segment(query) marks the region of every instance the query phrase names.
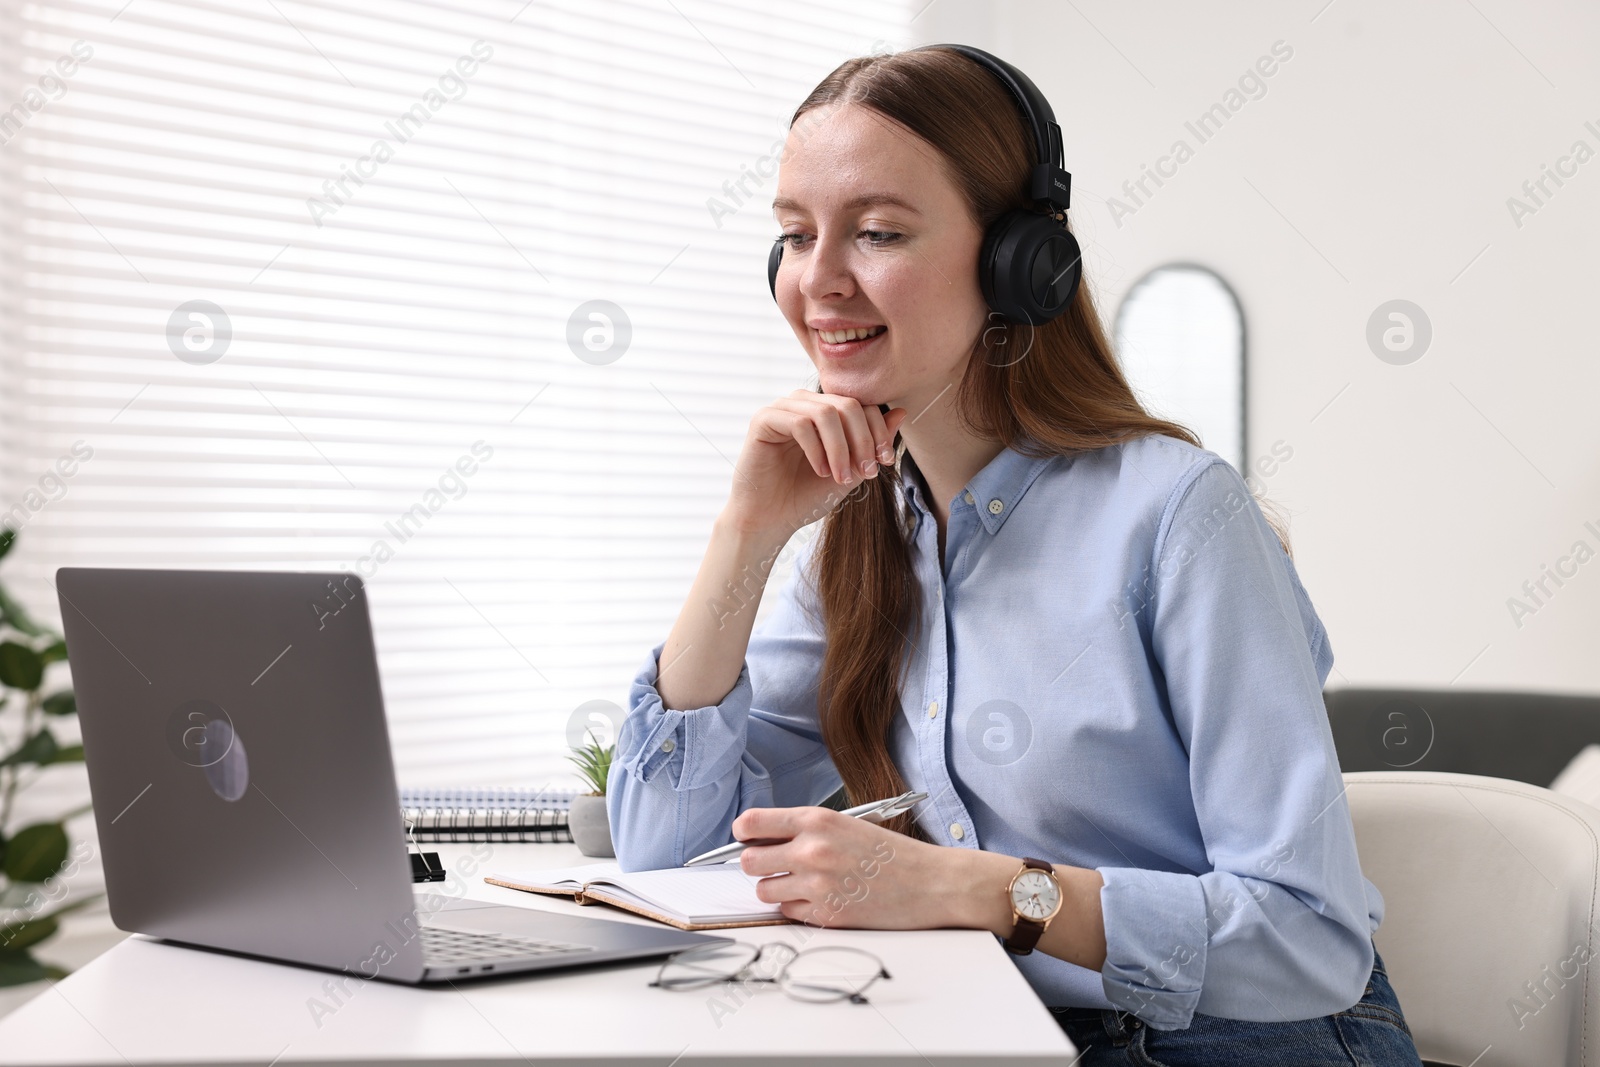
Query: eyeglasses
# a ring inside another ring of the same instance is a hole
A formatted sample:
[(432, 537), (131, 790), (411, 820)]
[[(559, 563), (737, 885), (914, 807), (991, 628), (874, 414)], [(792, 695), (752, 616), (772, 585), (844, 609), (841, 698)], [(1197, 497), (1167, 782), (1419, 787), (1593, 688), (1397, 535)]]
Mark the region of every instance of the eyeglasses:
[(696, 990), (723, 982), (776, 983), (790, 998), (820, 1004), (844, 999), (859, 1004), (868, 1003), (862, 993), (879, 979), (891, 978), (879, 958), (863, 950), (840, 946), (827, 946), (799, 951), (780, 941), (758, 946), (743, 941), (703, 946), (679, 952), (667, 958), (651, 986), (673, 991)]

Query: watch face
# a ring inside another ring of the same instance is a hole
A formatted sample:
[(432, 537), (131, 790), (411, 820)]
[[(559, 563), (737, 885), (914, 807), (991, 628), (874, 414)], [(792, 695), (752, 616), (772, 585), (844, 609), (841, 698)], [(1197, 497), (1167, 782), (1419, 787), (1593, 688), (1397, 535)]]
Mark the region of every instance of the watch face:
[(1012, 904), (1018, 914), (1028, 919), (1042, 920), (1052, 915), (1056, 909), (1060, 898), (1059, 890), (1055, 880), (1041, 870), (1029, 869), (1016, 878), (1011, 889)]

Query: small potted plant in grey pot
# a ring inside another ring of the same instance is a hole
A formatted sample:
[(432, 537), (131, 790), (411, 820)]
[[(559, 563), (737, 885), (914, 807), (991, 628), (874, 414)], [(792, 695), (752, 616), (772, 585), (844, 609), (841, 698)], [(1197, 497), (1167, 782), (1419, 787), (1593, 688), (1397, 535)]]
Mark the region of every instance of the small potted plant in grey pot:
[(605, 795), (608, 775), (615, 749), (614, 745), (602, 747), (592, 733), (589, 740), (566, 758), (577, 766), (584, 781), (593, 787), (591, 792), (574, 797), (569, 811), (569, 825), (574, 841), (583, 855), (591, 857), (612, 858), (614, 854)]

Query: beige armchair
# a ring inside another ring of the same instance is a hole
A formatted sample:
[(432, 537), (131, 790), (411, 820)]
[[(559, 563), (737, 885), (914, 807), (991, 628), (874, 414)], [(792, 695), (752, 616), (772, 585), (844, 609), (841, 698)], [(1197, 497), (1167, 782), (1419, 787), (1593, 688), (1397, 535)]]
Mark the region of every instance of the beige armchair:
[(1595, 933), (1600, 875), (1600, 810), (1543, 788), (1506, 779), (1443, 772), (1373, 771), (1344, 774), (1363, 872), (1385, 896), (1386, 913), (1374, 939), (1425, 1062), (1463, 1067), (1587, 1067), (1600, 1061), (1600, 950)]

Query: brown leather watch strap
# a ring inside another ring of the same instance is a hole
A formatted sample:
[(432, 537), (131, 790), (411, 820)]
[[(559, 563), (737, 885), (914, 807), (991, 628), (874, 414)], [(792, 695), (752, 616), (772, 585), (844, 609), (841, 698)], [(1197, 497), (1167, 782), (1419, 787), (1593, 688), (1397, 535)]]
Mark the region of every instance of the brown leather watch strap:
[[(1002, 943), (1008, 952), (1019, 955), (1031, 954), (1046, 928), (1046, 924), (1021, 916), (1017, 915), (1013, 933)], [(1053, 865), (1035, 858), (1026, 857), (1023, 859), (1024, 869), (1032, 868), (1054, 874)]]
[(1022, 955), (1030, 954), (1037, 944), (1045, 929), (1045, 925), (1026, 918), (1019, 918), (1016, 923), (1012, 935), (1003, 942), (1005, 948), (1013, 954)]

